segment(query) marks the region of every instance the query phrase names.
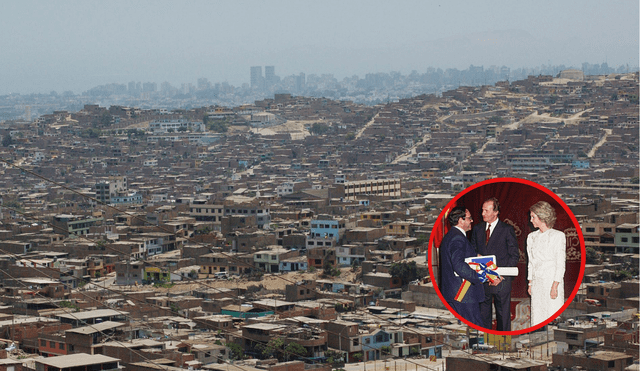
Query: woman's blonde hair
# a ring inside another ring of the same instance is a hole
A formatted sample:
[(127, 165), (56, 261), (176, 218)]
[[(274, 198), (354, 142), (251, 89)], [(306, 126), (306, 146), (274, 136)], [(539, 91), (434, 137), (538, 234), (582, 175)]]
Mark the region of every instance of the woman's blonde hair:
[(556, 213), (554, 208), (547, 202), (543, 201), (540, 201), (530, 207), (530, 211), (537, 215), (540, 220), (546, 224), (548, 228), (553, 228), (556, 220)]

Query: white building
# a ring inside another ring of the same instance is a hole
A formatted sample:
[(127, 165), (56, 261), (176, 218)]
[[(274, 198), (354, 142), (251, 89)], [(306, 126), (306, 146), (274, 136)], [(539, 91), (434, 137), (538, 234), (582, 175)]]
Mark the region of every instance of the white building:
[(375, 180), (349, 181), (344, 184), (345, 198), (349, 200), (356, 200), (361, 196), (372, 196), (395, 197), (401, 197), (401, 179), (377, 179)]
[(143, 166), (148, 167), (153, 167), (158, 166), (158, 160), (156, 159), (148, 159), (143, 162)]
[(189, 121), (182, 119), (168, 119), (164, 120), (155, 120), (149, 123), (149, 130), (155, 133), (162, 133), (177, 132), (183, 130), (202, 132), (204, 127), (203, 122), (197, 122)]

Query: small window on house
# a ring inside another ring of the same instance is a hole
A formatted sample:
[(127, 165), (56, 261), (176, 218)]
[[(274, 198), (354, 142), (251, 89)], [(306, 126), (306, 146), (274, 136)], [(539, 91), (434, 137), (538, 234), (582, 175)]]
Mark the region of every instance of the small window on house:
[(304, 290), (300, 290), (300, 295), (304, 295)]
[(59, 349), (64, 350), (65, 348), (65, 344), (63, 343), (59, 343), (58, 345)]
[(46, 347), (47, 342), (45, 341), (47, 340), (40, 340), (40, 346)]

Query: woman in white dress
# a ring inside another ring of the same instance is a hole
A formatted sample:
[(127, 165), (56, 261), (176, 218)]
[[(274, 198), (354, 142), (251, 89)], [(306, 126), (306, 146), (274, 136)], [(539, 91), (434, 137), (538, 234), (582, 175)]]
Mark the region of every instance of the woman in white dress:
[(564, 280), (566, 253), (566, 238), (563, 232), (553, 229), (556, 219), (555, 209), (548, 203), (542, 200), (530, 207), (530, 221), (537, 230), (529, 234), (527, 238), (527, 251), (529, 259), (528, 268), (528, 292), (531, 296), (531, 323), (532, 327), (547, 320), (564, 305)]

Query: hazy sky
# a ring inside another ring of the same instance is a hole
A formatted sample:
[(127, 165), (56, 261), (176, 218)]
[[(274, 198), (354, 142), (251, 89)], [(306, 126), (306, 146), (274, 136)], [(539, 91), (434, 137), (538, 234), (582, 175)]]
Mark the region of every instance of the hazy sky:
[(401, 1), (332, 1), (275, 0), (265, 1), (162, 1), (87, 1), (51, 1), (15, 0), (0, 4), (0, 93), (44, 93), (69, 90), (79, 93), (100, 84), (136, 81), (170, 82), (175, 85), (205, 77), (212, 82), (226, 81), (236, 86), (249, 82), (249, 67), (255, 65), (274, 65), (277, 75), (333, 73), (336, 78), (371, 72), (410, 71), (426, 72), (427, 67), (467, 69), (469, 65), (523, 67), (532, 67), (548, 64), (580, 67), (582, 62), (638, 66), (639, 50), (639, 0), (604, 1), (600, 0), (538, 0), (529, 2), (493, 0)]

